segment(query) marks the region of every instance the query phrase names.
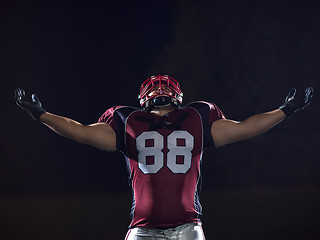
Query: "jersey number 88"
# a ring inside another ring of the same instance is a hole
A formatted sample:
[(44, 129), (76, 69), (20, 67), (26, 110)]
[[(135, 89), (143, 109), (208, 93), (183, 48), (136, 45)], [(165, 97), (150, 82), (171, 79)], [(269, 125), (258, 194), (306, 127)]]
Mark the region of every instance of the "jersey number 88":
[[(165, 154), (162, 150), (164, 149), (164, 145), (166, 142), (168, 151), (167, 156), (167, 167), (174, 173), (186, 173), (191, 167), (192, 152), (194, 145), (194, 137), (190, 133), (186, 131), (178, 130), (179, 131), (174, 131), (166, 137), (167, 142), (160, 133), (156, 131), (150, 131), (141, 133), (136, 139), (136, 144), (138, 152), (138, 164), (141, 171), (145, 174), (153, 174), (158, 172), (164, 165), (164, 158)], [(147, 141), (153, 142), (152, 146), (147, 146)], [(151, 157), (153, 161), (150, 163), (147, 162), (148, 157)], [(181, 158), (184, 159), (180, 162), (176, 161)], [(183, 142), (183, 144), (179, 144), (179, 142)]]

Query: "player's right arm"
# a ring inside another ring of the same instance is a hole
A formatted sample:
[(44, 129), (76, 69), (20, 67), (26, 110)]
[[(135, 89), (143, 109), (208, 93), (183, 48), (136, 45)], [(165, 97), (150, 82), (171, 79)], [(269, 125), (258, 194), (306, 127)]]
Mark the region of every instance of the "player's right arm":
[(116, 136), (114, 130), (108, 125), (104, 123), (97, 123), (89, 125), (84, 125), (78, 122), (71, 119), (46, 112), (40, 116), (39, 120), (48, 127), (58, 134), (73, 140), (77, 142), (93, 146), (103, 150), (112, 151), (116, 151)]
[(111, 151), (116, 151), (116, 135), (113, 129), (108, 125), (104, 123), (97, 123), (89, 125), (84, 125), (78, 122), (68, 118), (50, 113), (46, 112), (43, 108), (39, 100), (36, 95), (32, 94), (32, 101), (28, 100), (23, 90), (17, 89), (15, 92), (15, 99), (18, 106), (25, 110), (36, 120), (40, 120), (44, 124), (55, 132), (65, 137), (73, 140), (77, 142), (90, 145), (104, 150)]

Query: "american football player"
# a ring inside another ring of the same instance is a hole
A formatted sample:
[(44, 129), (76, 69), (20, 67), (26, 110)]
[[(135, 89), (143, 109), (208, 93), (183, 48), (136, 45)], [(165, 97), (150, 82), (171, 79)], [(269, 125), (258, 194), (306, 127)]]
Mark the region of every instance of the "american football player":
[(310, 102), (314, 91), (311, 87), (306, 89), (303, 96), (296, 96), (296, 89), (291, 90), (282, 105), (273, 111), (263, 113), (252, 116), (243, 121), (228, 120), (216, 104), (202, 101), (192, 102), (182, 107), (183, 94), (178, 81), (167, 75), (159, 75), (148, 78), (141, 86), (139, 97), (141, 108), (125, 106), (114, 106), (105, 111), (95, 124), (84, 125), (74, 120), (47, 112), (35, 94), (33, 94), (31, 102), (22, 89), (15, 90), (15, 102), (35, 119), (39, 120), (44, 124), (57, 133), (80, 143), (91, 145), (103, 150), (122, 152), (127, 163), (129, 176), (133, 194), (133, 202), (131, 214), (131, 222), (125, 240), (169, 239), (200, 240), (205, 239), (202, 229), (201, 220), (202, 209), (199, 200), (199, 185), (201, 177), (201, 169), (202, 153), (206, 147), (220, 147), (224, 145), (254, 137), (267, 131), (286, 118), (305, 108)]

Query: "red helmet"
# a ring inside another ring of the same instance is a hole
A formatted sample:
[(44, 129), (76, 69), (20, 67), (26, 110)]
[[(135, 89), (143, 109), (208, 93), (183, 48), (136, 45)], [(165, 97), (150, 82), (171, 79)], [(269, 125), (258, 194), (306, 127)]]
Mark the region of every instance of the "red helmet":
[[(140, 105), (144, 108), (148, 108), (151, 105), (149, 100), (154, 99), (159, 96), (166, 96), (170, 98), (171, 99), (170, 103), (172, 103), (178, 106), (182, 103), (182, 98), (183, 94), (180, 87), (179, 82), (174, 79), (170, 77), (167, 75), (159, 75), (157, 76), (152, 76), (142, 83), (139, 96), (138, 97), (140, 101)], [(158, 86), (158, 93), (154, 94), (150, 97), (149, 94), (154, 87), (155, 87)], [(167, 87), (171, 89), (173, 93), (173, 95), (167, 93), (164, 89), (166, 87), (167, 89)]]

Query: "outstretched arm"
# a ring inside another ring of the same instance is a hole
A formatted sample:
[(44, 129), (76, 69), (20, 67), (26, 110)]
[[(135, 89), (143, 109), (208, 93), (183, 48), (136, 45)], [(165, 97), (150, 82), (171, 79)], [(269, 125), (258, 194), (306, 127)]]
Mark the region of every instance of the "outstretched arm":
[(267, 131), (272, 128), (279, 123), (286, 117), (291, 117), (295, 113), (306, 108), (309, 105), (314, 92), (312, 88), (307, 88), (304, 95), (295, 96), (296, 90), (294, 89), (290, 91), (285, 100), (285, 103), (277, 109), (273, 111), (268, 112), (259, 114), (252, 116), (241, 122), (237, 121), (223, 119), (216, 121), (212, 124), (211, 131), (212, 136), (216, 147), (222, 146), (231, 143), (251, 138), (259, 135)]
[(282, 110), (278, 109), (273, 111), (259, 114), (250, 117), (245, 120), (240, 122), (231, 120), (223, 119), (216, 121), (212, 124), (211, 131), (214, 142), (216, 147), (219, 147), (230, 143), (239, 141), (251, 138), (261, 134), (267, 131), (283, 120), (286, 116)]
[(63, 136), (78, 142), (81, 143), (91, 145), (98, 148), (109, 151), (116, 151), (116, 136), (114, 130), (108, 125), (103, 123), (99, 123), (88, 125), (84, 125), (71, 119), (53, 114), (47, 112), (43, 109), (41, 104), (39, 100), (36, 95), (32, 94), (32, 102), (27, 98), (24, 91), (18, 88), (15, 92), (15, 99), (18, 106), (25, 110), (36, 120), (40, 120), (44, 124), (57, 133)]
[(114, 130), (108, 125), (104, 123), (97, 123), (89, 125), (84, 125), (78, 122), (71, 119), (53, 114), (46, 112), (40, 116), (40, 121), (48, 127), (57, 133), (63, 136), (73, 140), (77, 142), (93, 146), (103, 150), (112, 151), (116, 151), (116, 136)]

